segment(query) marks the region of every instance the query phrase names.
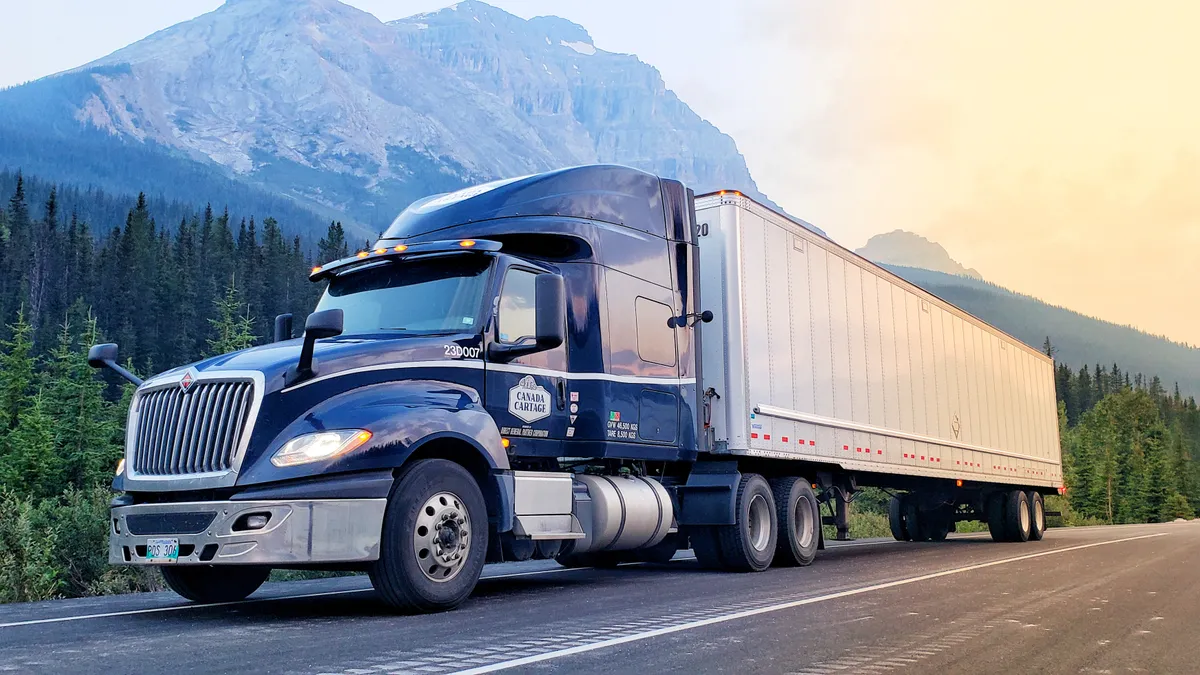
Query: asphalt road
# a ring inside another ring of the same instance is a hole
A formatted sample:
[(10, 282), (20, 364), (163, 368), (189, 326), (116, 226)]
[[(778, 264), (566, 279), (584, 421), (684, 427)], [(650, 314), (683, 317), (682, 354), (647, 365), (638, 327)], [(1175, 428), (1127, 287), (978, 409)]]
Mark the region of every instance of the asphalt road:
[(266, 585), (246, 602), (207, 606), (189, 605), (166, 593), (0, 606), (0, 672), (145, 673), (406, 673), (481, 672), (622, 673), (626, 672), (853, 673), (911, 672), (958, 673), (1192, 673), (1200, 669), (1200, 522), (1052, 530), (1041, 543), (997, 544), (980, 535), (966, 535), (941, 543), (900, 543), (876, 539), (829, 546), (811, 567), (742, 575), (702, 571), (685, 554), (664, 566), (632, 565), (613, 570), (565, 570), (546, 562), (490, 566), (471, 601), (455, 612), (429, 616), (390, 616), (361, 577)]

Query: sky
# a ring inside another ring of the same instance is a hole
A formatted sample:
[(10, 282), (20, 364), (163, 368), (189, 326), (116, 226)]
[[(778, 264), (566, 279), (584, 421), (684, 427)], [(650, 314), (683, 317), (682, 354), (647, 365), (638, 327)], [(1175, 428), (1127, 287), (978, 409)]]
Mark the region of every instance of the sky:
[[(660, 69), (668, 86), (696, 111), (735, 139), (762, 191), (795, 215), (817, 224), (844, 246), (857, 248), (873, 235), (901, 228), (942, 243), (955, 259), (996, 283), (1071, 309), (1200, 345), (1200, 312), (1194, 311), (1200, 255), (1200, 97), (1194, 72), (1200, 53), (1193, 27), (1200, 24), (1200, 4), (1184, 0), (1138, 3), (1110, 0), (947, 2), (940, 0), (745, 0), (735, 3), (706, 0), (492, 0), (520, 17), (554, 13), (586, 26), (600, 49), (632, 53)], [(8, 8), (0, 34), (0, 86), (8, 86), (86, 63), (158, 30), (218, 7), (221, 0), (38, 0)], [(351, 0), (384, 21), (442, 7), (447, 0)]]

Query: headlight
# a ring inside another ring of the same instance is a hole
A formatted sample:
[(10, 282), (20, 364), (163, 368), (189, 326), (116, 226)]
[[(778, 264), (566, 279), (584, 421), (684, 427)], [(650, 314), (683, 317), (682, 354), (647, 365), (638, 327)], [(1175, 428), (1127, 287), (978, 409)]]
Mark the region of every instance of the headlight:
[(334, 458), (358, 448), (373, 436), (370, 431), (356, 429), (345, 430), (325, 431), (298, 436), (289, 441), (272, 456), (271, 463), (278, 467), (287, 467)]

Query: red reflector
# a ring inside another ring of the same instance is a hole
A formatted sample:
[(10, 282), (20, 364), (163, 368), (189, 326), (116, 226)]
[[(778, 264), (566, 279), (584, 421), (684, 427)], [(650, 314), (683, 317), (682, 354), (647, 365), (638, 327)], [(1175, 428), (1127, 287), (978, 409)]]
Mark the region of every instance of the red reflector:
[(752, 433), (751, 436), (752, 439), (754, 439), (758, 438), (758, 434), (756, 433)]
[(877, 454), (883, 454), (883, 451), (881, 450), (877, 450)]
[(765, 434), (764, 436), (764, 440), (770, 440), (771, 437), (770, 434)]
[(786, 443), (787, 441), (788, 443), (788, 437), (784, 436), (783, 438), (782, 436), (782, 442)]
[(811, 446), (815, 446), (815, 441), (811, 440), (809, 442), (810, 447)]
[(849, 446), (844, 444), (843, 449), (847, 451), (849, 450)]

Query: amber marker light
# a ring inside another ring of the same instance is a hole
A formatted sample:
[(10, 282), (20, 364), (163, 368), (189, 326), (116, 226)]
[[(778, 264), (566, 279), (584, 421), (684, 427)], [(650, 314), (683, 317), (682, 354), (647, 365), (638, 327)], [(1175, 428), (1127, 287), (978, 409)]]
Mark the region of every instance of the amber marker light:
[(956, 480), (956, 486), (958, 487), (962, 487), (963, 483), (964, 482), (960, 479)]
[(384, 254), (387, 250), (388, 249), (383, 248), (379, 248), (374, 250), (375, 255), (380, 255)]
[(403, 252), (407, 250), (409, 246), (405, 245), (397, 245), (392, 249), (396, 252)]
[(502, 438), (502, 447), (506, 449), (510, 448), (511, 442), (508, 438), (507, 438)]
[(370, 254), (366, 251), (361, 251), (356, 254), (357, 259), (358, 258), (364, 258), (368, 256)]
[(115, 471), (115, 475), (119, 476), (123, 473), (125, 465), (125, 458), (121, 457), (118, 462)]
[(476, 245), (476, 241), (467, 239), (469, 240), (463, 240), (459, 242), (459, 246), (468, 248)]
[(322, 269), (322, 267), (320, 266), (317, 266), (313, 267), (310, 274), (315, 274), (319, 273)]

